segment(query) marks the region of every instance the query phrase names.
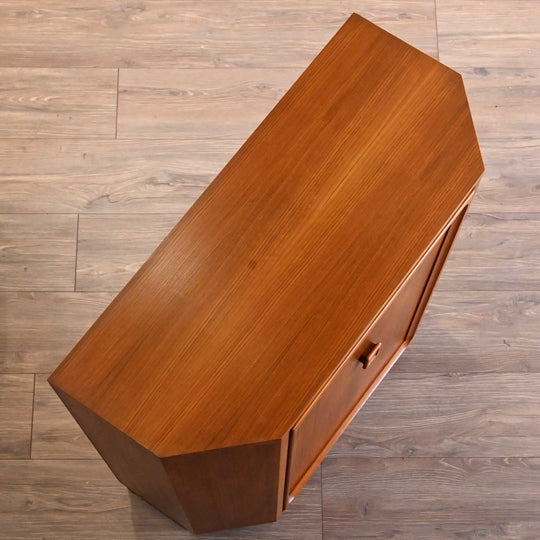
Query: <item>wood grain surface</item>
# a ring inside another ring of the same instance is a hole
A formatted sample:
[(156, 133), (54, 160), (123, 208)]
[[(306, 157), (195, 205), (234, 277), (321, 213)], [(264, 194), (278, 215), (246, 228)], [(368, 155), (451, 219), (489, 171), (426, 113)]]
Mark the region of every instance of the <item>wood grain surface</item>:
[[(473, 189), (483, 169), (460, 76), (358, 16), (351, 17), (230, 162), (51, 377), (52, 384), (159, 456), (166, 456), (282, 438), (366, 329)], [(402, 174), (398, 194), (391, 179)], [(408, 174), (403, 174), (403, 162), (409, 162)]]
[(76, 290), (81, 291), (119, 291), (129, 280), (178, 221), (181, 215), (159, 214), (133, 215), (92, 215), (80, 215), (78, 242), (77, 275)]
[(504, 0), (489, 0), (489, 2), (468, 2), (464, 0), (438, 0), (437, 5), (437, 22), (441, 61), (450, 65), (474, 67), (503, 67), (512, 68), (531, 67), (540, 68), (540, 13), (537, 0), (515, 0), (511, 2)]
[(537, 456), (540, 441), (540, 428), (536, 411), (540, 408), (539, 373), (439, 373), (427, 374), (391, 372), (331, 450), (329, 456), (386, 457), (397, 457), (470, 456), (483, 457), (514, 456), (518, 457)]
[(117, 70), (109, 69), (94, 69), (90, 70), (78, 69), (28, 68), (10, 68), (0, 67), (0, 137), (54, 138), (59, 137), (103, 137), (114, 138), (116, 121)]
[[(445, 530), (461, 532), (476, 528), (497, 530), (497, 526), (504, 528), (507, 522), (537, 522), (537, 509), (540, 502), (540, 494), (537, 487), (540, 475), (540, 458), (396, 458), (381, 459), (373, 458), (341, 458), (337, 459), (327, 459), (323, 466), (323, 498), (324, 504), (323, 527), (325, 538), (365, 538), (362, 527), (364, 523), (386, 521), (390, 530), (399, 531), (401, 527), (414, 531), (414, 527), (420, 525), (434, 531), (437, 536), (438, 523), (444, 523)], [(498, 536), (506, 537), (504, 532)]]
[(50, 373), (66, 355), (93, 322), (110, 303), (114, 295), (105, 293), (89, 293), (83, 294), (68, 292), (0, 292), (0, 326), (1, 330), (0, 349), (0, 373)]
[(530, 214), (538, 212), (540, 208), (540, 139), (533, 139), (534, 135), (540, 133), (531, 131), (529, 135), (519, 139), (507, 138), (496, 140), (483, 141), (481, 148), (486, 167), (480, 186), (475, 196), (471, 209), (475, 213), (506, 212), (517, 213), (521, 212)]
[(357, 11), (433, 56), (437, 53), (433, 0), (370, 0), (366, 1), (350, 0), (335, 2), (316, 0), (307, 3), (297, 0), (268, 4), (267, 0), (236, 0), (225, 8), (221, 2), (214, 0), (202, 2), (189, 1), (180, 3), (172, 0), (140, 0), (134, 3), (127, 3), (121, 0), (91, 0), (83, 7), (62, 3), (57, 0), (41, 0), (38, 6), (13, 0), (1, 0), (0, 20), (2, 24), (0, 64), (8, 66), (81, 67), (158, 67), (162, 68), (221, 67), (254, 67), (273, 68), (287, 66), (305, 67), (328, 41), (336, 30), (353, 11)]
[(0, 214), (0, 291), (19, 290), (74, 290), (77, 225), (77, 216), (65, 214), (50, 215), (42, 214)]
[(540, 69), (522, 68), (462, 68), (458, 70), (463, 76), (477, 132), (481, 143), (494, 139), (537, 139), (540, 131)]
[(302, 72), (299, 68), (266, 70), (262, 69), (182, 69), (170, 70), (140, 69), (120, 70), (118, 113), (118, 138), (188, 138), (194, 134), (199, 138), (245, 139), (249, 136)]
[(375, 520), (363, 521), (359, 527), (356, 523), (344, 523), (340, 527), (335, 521), (331, 528), (325, 528), (324, 539), (343, 540), (368, 539), (395, 540), (447, 540), (452, 537), (467, 540), (475, 540), (479, 538), (488, 539), (536, 540), (540, 526), (540, 522), (534, 521), (523, 521), (507, 519), (488, 522), (479, 518), (475, 520), (457, 522), (453, 521), (449, 522), (444, 515), (439, 519), (431, 519), (423, 522), (407, 523), (409, 522)]
[[(241, 141), (217, 140), (200, 141), (156, 140), (133, 141), (68, 139), (60, 141), (26, 139), (2, 140), (0, 155), (2, 166), (0, 170), (0, 213), (157, 213), (166, 212), (180, 215), (186, 211), (241, 145)], [(197, 128), (188, 138), (197, 139)]]
[(414, 340), (392, 371), (406, 373), (440, 372), (468, 373), (491, 372), (540, 372), (538, 321), (540, 317), (540, 294), (536, 291), (447, 291), (435, 290)]
[(392, 521), (364, 521), (360, 528), (353, 524), (346, 524), (342, 527), (334, 526), (329, 534), (325, 529), (324, 538), (339, 540), (371, 539), (418, 540), (447, 540), (451, 538), (458, 538), (466, 540), (475, 540), (479, 538), (495, 539), (506, 538), (514, 540), (536, 540), (540, 523), (536, 521), (493, 520), (487, 523), (481, 519), (461, 522), (452, 521), (448, 522), (444, 517), (439, 520), (432, 520), (414, 523), (407, 523)]
[(540, 216), (536, 213), (529, 214), (495, 213), (488, 214), (469, 214), (466, 218), (449, 257), (443, 273), (437, 285), (438, 290), (460, 290), (464, 289), (481, 290), (540, 290), (540, 272), (530, 270), (540, 268)]
[(0, 459), (18, 459), (30, 457), (32, 417), (33, 412), (34, 390), (34, 374), (0, 374)]

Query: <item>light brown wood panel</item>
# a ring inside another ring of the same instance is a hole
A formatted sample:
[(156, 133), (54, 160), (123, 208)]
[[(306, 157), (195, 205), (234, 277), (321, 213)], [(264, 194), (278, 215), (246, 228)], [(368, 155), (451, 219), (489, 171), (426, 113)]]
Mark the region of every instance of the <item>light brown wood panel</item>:
[(481, 146), (486, 169), (471, 208), (473, 212), (485, 213), (494, 212), (517, 212), (531, 213), (540, 211), (540, 139), (519, 139), (515, 140), (509, 138), (498, 140), (485, 140)]
[(463, 0), (437, 0), (437, 17), (440, 57), (441, 61), (453, 65), (476, 67), (533, 67), (540, 68), (540, 12), (537, 0), (490, 0), (486, 2), (478, 2)]
[(456, 68), (463, 76), (469, 102), (476, 130), (482, 145), (489, 139), (504, 139), (509, 140), (538, 138), (540, 133), (540, 69), (520, 68), (461, 68)]
[(540, 536), (540, 521), (515, 521), (510, 519), (486, 521), (481, 518), (471, 521), (451, 522), (445, 521), (443, 515), (443, 521), (431, 519), (425, 522), (409, 523), (396, 520), (383, 521), (369, 520), (363, 520), (359, 525), (357, 519), (350, 523), (345, 520), (338, 524), (335, 520), (324, 529), (324, 540), (366, 540), (447, 540), (451, 539), (470, 540), (495, 540), (503, 538), (513, 540), (537, 540)]
[(0, 263), (0, 291), (15, 290), (51, 290), (62, 291), (73, 290), (74, 285), (77, 229), (77, 216), (68, 214), (49, 215), (45, 214), (0, 214), (0, 245), (2, 245)]
[(212, 69), (121, 69), (119, 81), (118, 138), (198, 138), (244, 139), (249, 136), (301, 73), (301, 69), (239, 69), (222, 70)]
[(486, 214), (470, 213), (466, 218), (449, 257), (437, 286), (437, 290), (540, 290), (540, 213), (526, 214), (496, 213)]
[[(437, 538), (437, 523), (444, 523), (446, 530), (457, 528), (459, 532), (483, 527), (500, 531), (499, 536), (506, 537), (503, 532), (506, 523), (538, 523), (538, 509), (540, 505), (540, 458), (386, 458), (330, 458), (323, 463), (323, 516), (324, 538), (363, 538), (363, 526), (367, 523), (367, 532), (372, 521), (387, 523), (391, 531), (418, 527), (432, 527)], [(516, 525), (512, 529), (519, 531), (521, 527)]]
[(34, 374), (0, 374), (0, 459), (17, 459), (30, 457), (33, 401), (34, 383)]
[(79, 225), (77, 269), (77, 291), (119, 291), (135, 273), (161, 241), (171, 230), (181, 218), (180, 214), (148, 214), (144, 215), (81, 215)]
[[(56, 138), (61, 137), (115, 137), (117, 88), (117, 69), (64, 69), (42, 68), (10, 68), (0, 67), (0, 137)], [(5, 49), (3, 43), (0, 48)]]
[(536, 291), (446, 291), (436, 290), (429, 304), (416, 336), (397, 364), (393, 367), (393, 372), (412, 373), (433, 372), (437, 373), (514, 372), (540, 372), (540, 335), (538, 331), (540, 318), (540, 293)]
[(80, 294), (76, 293), (34, 292), (2, 292), (0, 296), (0, 372), (6, 373), (48, 373), (57, 365), (110, 302), (114, 295), (106, 293), (101, 294), (93, 293)]
[[(110, 538), (130, 540), (175, 539), (190, 539), (194, 536), (131, 493), (120, 484), (101, 460), (27, 460), (23, 461), (0, 461), (0, 519), (1, 525), (0, 538), (13, 539), (94, 539)], [(302, 493), (279, 522), (203, 536), (208, 539), (243, 538), (261, 540), (321, 540), (320, 474), (316, 473)]]
[(196, 1), (146, 0), (129, 3), (122, 0), (93, 0), (85, 2), (83, 7), (50, 0), (41, 0), (39, 4), (17, 0), (1, 0), (0, 5), (0, 65), (12, 66), (113, 67), (207, 67), (254, 66), (267, 68), (291, 65), (305, 67), (351, 13), (356, 11), (432, 55), (437, 54), (433, 0), (350, 0), (335, 2), (316, 0), (307, 3), (296, 0), (280, 0), (269, 3), (265, 0), (236, 0), (225, 5), (219, 0)]
[(43, 374), (36, 374), (32, 437), (32, 459), (100, 459), (99, 455), (86, 436), (46, 381), (47, 375)]
[(331, 450), (329, 456), (388, 457), (429, 456), (461, 457), (538, 456), (540, 447), (540, 373), (474, 373), (408, 374), (391, 372), (375, 392)]
[(0, 212), (21, 212), (125, 213), (129, 212), (146, 213), (184, 213), (240, 146), (242, 141), (215, 140), (197, 141), (168, 141), (164, 140), (126, 141), (81, 140), (73, 139), (60, 141), (23, 139), (19, 140), (4, 140), (0, 146), (0, 183)]

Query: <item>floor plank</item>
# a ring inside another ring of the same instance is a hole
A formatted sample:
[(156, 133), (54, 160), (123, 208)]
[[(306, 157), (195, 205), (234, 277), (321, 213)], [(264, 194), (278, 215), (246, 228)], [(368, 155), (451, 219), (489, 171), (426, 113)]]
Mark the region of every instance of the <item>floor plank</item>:
[[(0, 537), (12, 540), (53, 538), (74, 540), (112, 538), (119, 539), (183, 539), (194, 538), (191, 534), (134, 495), (119, 483), (101, 460), (25, 460), (0, 462), (0, 520), (2, 524)], [(259, 540), (321, 540), (320, 475), (318, 471), (279, 522), (220, 533), (200, 536), (209, 539), (234, 538), (253, 538)]]
[(66, 214), (49, 215), (43, 214), (0, 214), (0, 291), (15, 290), (73, 290), (74, 285), (77, 229), (77, 216)]
[(34, 380), (34, 375), (28, 374), (0, 374), (0, 459), (30, 458)]
[(115, 137), (117, 89), (117, 71), (112, 69), (63, 69), (41, 68), (10, 68), (0, 67), (0, 137), (56, 138), (61, 137)]
[(209, 69), (171, 69), (167, 70), (145, 69), (121, 69), (119, 81), (118, 138), (195, 138), (245, 139), (250, 135), (302, 72), (300, 68), (284, 69), (240, 69), (223, 70)]
[[(185, 212), (241, 145), (242, 140), (190, 140), (186, 141), (144, 140), (100, 141), (75, 139), (58, 141), (9, 139), (3, 141), (0, 150), (1, 172), (0, 213), (134, 213)], [(486, 168), (472, 207), (473, 212), (537, 212), (540, 208), (540, 139), (506, 140), (486, 140), (481, 146)]]
[(527, 213), (538, 212), (540, 208), (540, 139), (522, 139), (514, 140), (508, 139), (484, 141), (482, 145), (482, 153), (486, 169), (470, 210), (477, 213), (502, 212)]
[(378, 539), (383, 540), (447, 540), (451, 539), (468, 540), (499, 540), (503, 538), (509, 540), (537, 540), (540, 536), (540, 521), (531, 521), (523, 522), (506, 519), (486, 523), (481, 520), (477, 522), (451, 522), (430, 520), (423, 523), (405, 523), (401, 521), (381, 521), (363, 520), (359, 526), (356, 522), (349, 525), (344, 521), (340, 527), (328, 527), (325, 531), (324, 538), (330, 540)]
[(78, 293), (32, 292), (0, 292), (0, 373), (49, 373), (55, 368), (115, 296), (107, 293), (100, 294), (94, 293), (82, 294)]
[(453, 373), (540, 372), (540, 335), (538, 331), (540, 318), (540, 293), (536, 291), (448, 291), (436, 290), (428, 305), (425, 315), (411, 344), (393, 368), (393, 372), (410, 373)]
[(489, 2), (475, 2), (460, 0), (437, 0), (437, 15), (440, 57), (441, 61), (451, 66), (488, 67), (533, 67), (540, 68), (540, 13), (537, 0), (489, 0)]
[(99, 455), (76, 422), (47, 382), (47, 374), (36, 374), (32, 440), (32, 459), (101, 459)]
[(405, 532), (421, 525), (424, 530), (431, 529), (434, 538), (442, 537), (437, 525), (443, 523), (445, 530), (453, 530), (456, 538), (472, 537), (471, 530), (479, 529), (498, 530), (500, 537), (507, 537), (503, 532), (507, 522), (514, 523), (535, 523), (538, 527), (538, 508), (540, 504), (540, 459), (500, 458), (399, 458), (391, 459), (369, 458), (331, 458), (323, 462), (323, 522), (325, 539), (344, 538), (365, 538), (363, 531), (364, 523), (369, 527), (371, 521), (386, 522), (390, 532), (404, 528)]
[(457, 70), (462, 74), (477, 134), (482, 145), (488, 140), (495, 139), (505, 139), (509, 141), (520, 139), (538, 139), (540, 131), (540, 69), (520, 68), (462, 68), (458, 66)]
[(148, 214), (144, 215), (80, 215), (77, 267), (77, 291), (118, 291), (123, 287), (180, 219), (182, 215), (158, 214)]
[(343, 434), (330, 452), (330, 456), (371, 457), (406, 457), (410, 456), (433, 457), (496, 457), (500, 456), (531, 457), (538, 456), (540, 452), (540, 424), (538, 420), (540, 412), (540, 373), (487, 373), (405, 374), (392, 372), (382, 383)]
[(1, 0), (0, 5), (0, 65), (10, 66), (95, 67), (159, 67), (164, 68), (217, 67), (259, 67), (270, 68), (286, 66), (305, 67), (326, 43), (351, 13), (355, 10), (429, 54), (436, 55), (436, 37), (433, 0), (366, 0), (346, 0), (338, 2), (315, 0), (307, 3), (296, 0), (280, 0), (269, 3), (265, 0), (236, 0), (225, 7), (219, 0), (195, 1), (149, 0), (127, 3), (122, 0), (89, 0), (83, 6), (62, 3), (57, 0), (41, 0), (38, 5), (16, 0)]
[[(39, 213), (128, 213), (185, 212), (241, 145), (241, 140), (168, 141), (164, 140), (125, 140), (121, 141), (65, 140), (54, 142), (27, 139), (23, 140), (4, 140), (0, 148), (1, 172), (0, 213), (32, 212)], [(482, 148), (486, 169), (472, 207), (474, 212), (536, 212), (540, 207), (540, 140), (526, 139), (514, 141), (503, 139), (483, 142)]]
[(470, 213), (466, 217), (437, 285), (438, 290), (540, 290), (540, 213), (526, 214), (495, 213), (483, 214)]
[(184, 213), (240, 146), (242, 141), (184, 141), (148, 140), (142, 141), (64, 140), (60, 141), (19, 139), (2, 141), (0, 148), (0, 161), (2, 165), (0, 172), (0, 213), (46, 213)]

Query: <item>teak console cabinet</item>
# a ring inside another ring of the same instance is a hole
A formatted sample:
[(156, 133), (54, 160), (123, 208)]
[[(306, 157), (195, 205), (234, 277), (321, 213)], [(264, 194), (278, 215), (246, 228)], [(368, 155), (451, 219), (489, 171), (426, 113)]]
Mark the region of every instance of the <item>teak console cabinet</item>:
[(352, 15), (65, 359), (48, 380), (121, 483), (185, 527), (197, 533), (272, 521), (279, 517), (412, 338), (484, 167), (460, 75), (357, 15)]

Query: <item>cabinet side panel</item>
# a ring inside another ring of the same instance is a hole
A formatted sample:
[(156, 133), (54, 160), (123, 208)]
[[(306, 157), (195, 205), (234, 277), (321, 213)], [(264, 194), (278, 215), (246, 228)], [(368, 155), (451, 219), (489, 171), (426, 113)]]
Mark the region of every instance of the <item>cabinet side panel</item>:
[(190, 524), (184, 512), (163, 465), (159, 458), (84, 406), (76, 401), (57, 387), (51, 385), (119, 481), (136, 494), (168, 516), (186, 528), (191, 529)]
[(282, 449), (288, 442), (285, 436), (284, 439), (164, 458), (163, 462), (178, 494), (182, 501), (193, 530), (197, 534), (219, 530), (276, 521), (281, 511), (284, 485), (284, 475), (281, 471), (285, 466)]

